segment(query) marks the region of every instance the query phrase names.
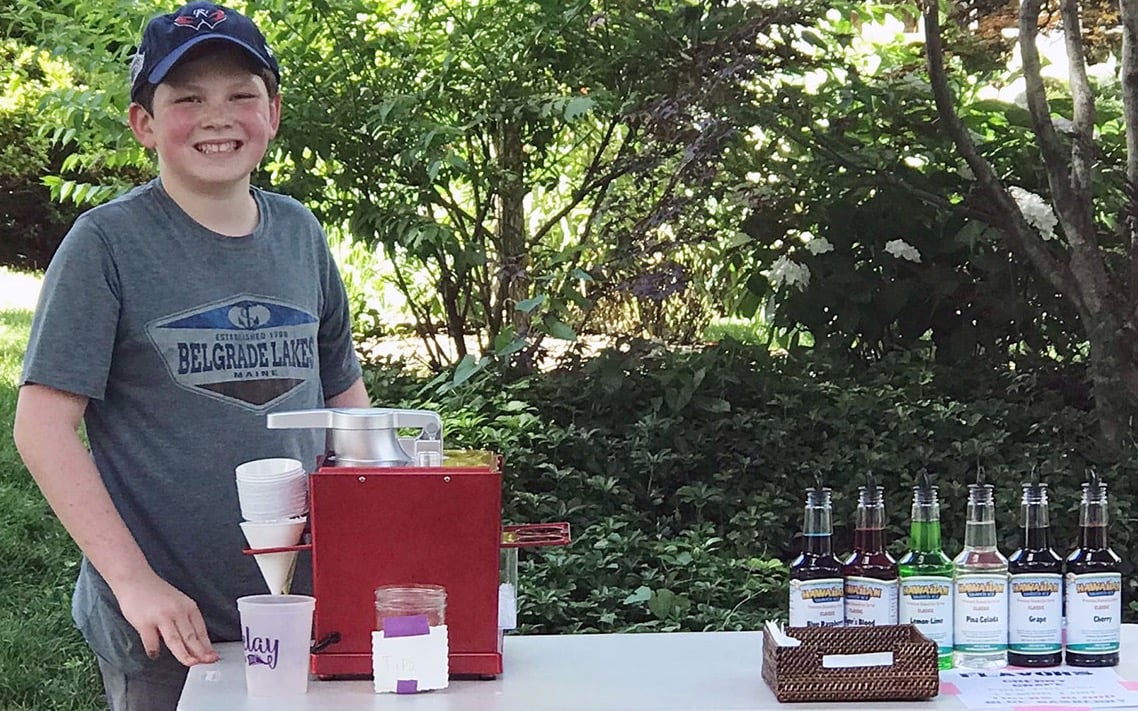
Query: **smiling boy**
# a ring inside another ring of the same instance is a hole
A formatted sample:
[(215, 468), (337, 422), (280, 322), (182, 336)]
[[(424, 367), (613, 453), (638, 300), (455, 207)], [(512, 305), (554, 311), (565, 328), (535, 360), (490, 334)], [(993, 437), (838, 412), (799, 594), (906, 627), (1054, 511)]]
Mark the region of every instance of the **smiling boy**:
[[(195, 2), (149, 21), (131, 71), (130, 128), (140, 143), (157, 155), (159, 178), (79, 217), (47, 270), (26, 354), (14, 430), (17, 447), (49, 504), (84, 554), (71, 609), (77, 625), (97, 657), (112, 711), (173, 711), (189, 665), (217, 660), (212, 642), (241, 640), (235, 598), (265, 590), (254, 560), (244, 554), (233, 468), (242, 462), (265, 457), (290, 457), (313, 464), (324, 443), (320, 434), (265, 428), (268, 411), (370, 405), (352, 343), (346, 295), (322, 230), (310, 211), (292, 199), (251, 187), (250, 178), (280, 126), (279, 68), (256, 25), (237, 12), (205, 2)], [(273, 353), (309, 353), (311, 357), (278, 359)], [(78, 434), (85, 425), (89, 451)]]

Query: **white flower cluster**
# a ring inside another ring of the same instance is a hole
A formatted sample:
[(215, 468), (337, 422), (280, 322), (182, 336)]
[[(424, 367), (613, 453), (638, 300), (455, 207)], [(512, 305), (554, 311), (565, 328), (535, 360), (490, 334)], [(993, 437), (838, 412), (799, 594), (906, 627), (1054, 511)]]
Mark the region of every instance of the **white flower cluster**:
[(918, 250), (903, 240), (899, 239), (888, 241), (884, 248), (886, 252), (899, 259), (903, 259), (918, 263), (921, 263), (921, 256)]
[(1007, 191), (1017, 204), (1027, 223), (1036, 229), (1045, 240), (1051, 240), (1056, 238), (1055, 228), (1058, 221), (1050, 205), (1045, 202), (1041, 196), (1018, 186), (1010, 186)]
[(763, 272), (775, 289), (779, 289), (784, 285), (797, 288), (802, 292), (809, 285), (810, 271), (808, 267), (798, 263), (784, 255), (778, 258), (767, 271)]
[(833, 245), (824, 237), (814, 237), (805, 242), (804, 248), (814, 255), (822, 254), (834, 251)]

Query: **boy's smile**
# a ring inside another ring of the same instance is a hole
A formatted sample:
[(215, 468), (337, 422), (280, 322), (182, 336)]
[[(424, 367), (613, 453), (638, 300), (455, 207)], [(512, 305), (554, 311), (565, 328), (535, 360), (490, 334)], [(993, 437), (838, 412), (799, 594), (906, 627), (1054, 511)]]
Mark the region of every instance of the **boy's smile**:
[(226, 153), (238, 150), (241, 144), (235, 141), (233, 142), (227, 142), (219, 144), (213, 143), (203, 143), (197, 149), (204, 153)]
[(260, 162), (279, 125), (279, 95), (270, 99), (262, 78), (250, 71), (239, 50), (211, 52), (183, 61), (155, 88), (152, 114), (136, 104), (131, 106), (131, 126), (142, 145), (157, 151), (163, 184), (172, 192), (189, 191), (200, 196), (233, 197), (247, 193), (250, 175)]

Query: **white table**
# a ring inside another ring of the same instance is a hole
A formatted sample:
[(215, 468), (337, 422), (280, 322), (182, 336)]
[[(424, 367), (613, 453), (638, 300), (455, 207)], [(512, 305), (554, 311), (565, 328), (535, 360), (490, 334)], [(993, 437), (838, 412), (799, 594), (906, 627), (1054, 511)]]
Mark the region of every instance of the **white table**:
[[(249, 698), (245, 692), (243, 654), (239, 643), (219, 644), (220, 662), (190, 668), (178, 711), (359, 711), (392, 709), (422, 711), (785, 711), (845, 708), (962, 710), (966, 707), (957, 697), (943, 694), (924, 702), (791, 704), (779, 704), (761, 677), (762, 637), (760, 632), (712, 632), (542, 636), (508, 636), (504, 644), (504, 673), (492, 681), (451, 681), (447, 689), (412, 695), (375, 694), (371, 681), (311, 680), (307, 695), (280, 699)], [(1124, 678), (1138, 680), (1138, 658), (1124, 653), (1119, 672)], [(1138, 625), (1126, 625), (1123, 632), (1123, 650), (1138, 650)]]

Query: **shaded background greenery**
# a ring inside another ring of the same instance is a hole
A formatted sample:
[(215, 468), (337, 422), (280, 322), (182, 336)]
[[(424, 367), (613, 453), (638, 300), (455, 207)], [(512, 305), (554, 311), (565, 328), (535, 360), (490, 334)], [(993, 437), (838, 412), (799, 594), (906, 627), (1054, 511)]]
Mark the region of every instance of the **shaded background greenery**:
[[(946, 549), (953, 555), (961, 547), (966, 486), (979, 462), (996, 486), (1000, 542), (1006, 553), (1016, 547), (1020, 484), (1037, 468), (1050, 485), (1055, 548), (1066, 553), (1076, 542), (1078, 491), (1086, 469), (1077, 452), (1093, 434), (1086, 419), (1079, 372), (1039, 363), (1022, 375), (1007, 371), (949, 367), (914, 353), (897, 354), (860, 368), (813, 356), (772, 355), (767, 347), (728, 339), (701, 349), (669, 349), (644, 341), (623, 341), (589, 359), (567, 358), (559, 369), (537, 376), (484, 369), (456, 388), (451, 377), (429, 376), (393, 360), (368, 364), (368, 389), (382, 406), (436, 407), (445, 416), (447, 447), (491, 449), (505, 453), (504, 518), (507, 523), (570, 521), (575, 541), (568, 547), (525, 550), (520, 554), (520, 633), (755, 629), (765, 619), (786, 615), (787, 563), (797, 549), (803, 490), (818, 472), (834, 489), (835, 548), (849, 551), (856, 486), (869, 469), (886, 488), (889, 548), (899, 554), (906, 546), (910, 489), (919, 470), (927, 468), (940, 488)], [(0, 563), (7, 572), (0, 630), (0, 709), (100, 709), (95, 668), (68, 615), (77, 553), (19, 462), (9, 437), (18, 366), (30, 319), (27, 310), (2, 311), (2, 342), (0, 488), (9, 512), (0, 522)], [(1134, 600), (1136, 543), (1129, 527), (1133, 487), (1113, 486), (1111, 537), (1125, 562), (1126, 602)], [(1130, 456), (1101, 472), (1111, 485), (1134, 481), (1138, 466)]]
[[(1074, 545), (1079, 485), (1092, 463), (1112, 486), (1113, 540), (1125, 563), (1127, 619), (1133, 619), (1135, 545), (1130, 535), (1134, 442), (1129, 435), (1120, 456), (1098, 457), (1085, 330), (1068, 303), (1014, 256), (953, 146), (937, 129), (910, 3), (842, 2), (727, 3), (668, 0), (654, 4), (492, 0), (476, 3), (298, 0), (236, 5), (256, 14), (286, 67), (284, 128), (256, 181), (294, 195), (318, 213), (330, 233), (357, 313), (356, 334), (365, 350), (395, 333), (421, 339), (428, 371), (374, 356), (367, 369), (369, 389), (378, 405), (436, 408), (445, 416), (448, 445), (504, 452), (506, 522), (570, 521), (576, 541), (570, 547), (522, 552), (520, 632), (751, 629), (786, 610), (786, 562), (796, 551), (803, 489), (818, 473), (834, 487), (836, 549), (848, 550), (855, 486), (870, 469), (886, 487), (891, 548), (906, 546), (909, 487), (923, 468), (941, 487), (946, 548), (954, 554), (961, 544), (966, 486), (980, 465), (996, 485), (1002, 548), (1015, 547), (1018, 488), (1034, 468), (1051, 484), (1056, 548)], [(124, 131), (125, 67), (144, 16), (169, 7), (159, 0), (13, 0), (0, 7), (0, 256), (5, 264), (42, 268), (77, 212), (153, 175), (153, 164)], [(95, 670), (67, 615), (77, 553), (34, 488), (8, 437), (28, 313), (4, 310), (0, 494), (10, 506), (0, 528), (6, 599), (0, 610), (0, 709), (98, 709)], [(1013, 97), (989, 95), (1013, 84), (1007, 3), (954, 3), (949, 38), (958, 110), (984, 155), (1008, 181), (1049, 198), (1029, 118)], [(1096, 223), (1112, 269), (1123, 272), (1124, 148), (1117, 75), (1098, 72)], [(1097, 62), (1118, 48), (1108, 2), (1086, 2), (1086, 39)], [(534, 371), (550, 343), (599, 334), (611, 346), (594, 357), (572, 349), (553, 372)], [(809, 270), (808, 283), (787, 283), (774, 268), (782, 259)], [(1055, 115), (1070, 117), (1070, 98), (1058, 82), (1048, 84)], [(723, 316), (745, 324), (731, 339), (708, 327)], [(921, 261), (902, 260), (888, 249), (895, 239), (914, 247)]]

